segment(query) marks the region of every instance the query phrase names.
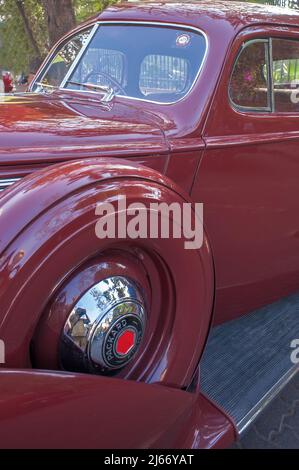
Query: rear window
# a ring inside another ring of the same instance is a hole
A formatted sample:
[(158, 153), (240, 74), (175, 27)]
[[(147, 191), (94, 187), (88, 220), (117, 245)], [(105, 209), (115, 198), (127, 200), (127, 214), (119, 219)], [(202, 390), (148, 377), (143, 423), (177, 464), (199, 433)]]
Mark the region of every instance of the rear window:
[(125, 77), (125, 55), (120, 51), (111, 49), (107, 49), (90, 47), (87, 51), (77, 70), (73, 77), (74, 81), (81, 81), (81, 77), (84, 77), (84, 81), (90, 83), (99, 82), (99, 73), (101, 73), (101, 85), (109, 85), (109, 77), (112, 80), (116, 80), (118, 84), (123, 84)]
[(200, 72), (206, 52), (207, 42), (204, 34), (193, 30), (164, 26), (160, 26), (129, 24), (100, 24), (97, 30), (71, 75), (67, 77), (66, 86), (71, 89), (84, 90), (87, 85), (103, 86), (112, 88), (117, 95), (149, 100), (164, 103), (175, 102), (182, 98), (189, 92)]
[(167, 56), (159, 54), (153, 54), (145, 57), (141, 65), (139, 87), (144, 96), (149, 96), (158, 93), (182, 93), (187, 86), (189, 62), (186, 59), (172, 56)]

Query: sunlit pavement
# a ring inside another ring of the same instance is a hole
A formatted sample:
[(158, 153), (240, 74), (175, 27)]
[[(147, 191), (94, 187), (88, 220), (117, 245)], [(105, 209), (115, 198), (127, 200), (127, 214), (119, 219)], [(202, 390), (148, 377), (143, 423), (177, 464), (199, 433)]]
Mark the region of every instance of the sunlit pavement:
[(299, 449), (299, 372), (292, 381), (268, 407), (258, 419), (248, 432), (240, 441), (234, 445), (234, 449)]

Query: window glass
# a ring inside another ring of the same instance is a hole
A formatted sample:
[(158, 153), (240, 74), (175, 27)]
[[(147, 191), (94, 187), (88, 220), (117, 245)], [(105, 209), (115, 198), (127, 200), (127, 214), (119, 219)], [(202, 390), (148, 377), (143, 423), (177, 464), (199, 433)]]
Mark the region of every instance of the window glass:
[(95, 85), (110, 86), (111, 82), (125, 86), (125, 55), (120, 51), (109, 49), (90, 47), (85, 53), (83, 58), (72, 77), (73, 84), (77, 82), (82, 83), (89, 83)]
[(148, 96), (157, 93), (181, 93), (187, 87), (189, 64), (187, 60), (182, 58), (157, 54), (150, 55), (147, 55), (142, 62), (141, 66), (139, 86), (144, 96)]
[(185, 96), (191, 88), (200, 71), (206, 52), (206, 38), (199, 32), (173, 27), (146, 25), (122, 24), (101, 24), (66, 84), (69, 89), (85, 90), (94, 85), (94, 92), (104, 86), (109, 88), (118, 95), (150, 100), (165, 103), (174, 102)]
[[(55, 87), (59, 87), (65, 76), (90, 35), (91, 31), (91, 27), (90, 29), (85, 30), (74, 36), (61, 47), (55, 55), (50, 64), (51, 65), (46, 68), (46, 72), (42, 72), (36, 81), (41, 83), (45, 86)], [(38, 87), (38, 85), (35, 85), (35, 91)]]
[(274, 102), (274, 109), (278, 112), (299, 112), (299, 41), (294, 40), (272, 39), (273, 72)]
[(247, 109), (266, 110), (270, 110), (270, 95), (268, 65), (268, 41), (256, 41), (245, 44), (236, 62), (230, 83), (229, 92), (231, 100), (236, 106)]

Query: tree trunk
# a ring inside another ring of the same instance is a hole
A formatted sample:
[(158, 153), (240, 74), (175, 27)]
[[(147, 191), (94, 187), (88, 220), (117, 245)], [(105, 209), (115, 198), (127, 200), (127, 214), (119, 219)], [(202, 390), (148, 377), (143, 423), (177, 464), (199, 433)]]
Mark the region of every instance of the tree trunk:
[(22, 0), (16, 0), (16, 5), (22, 18), (26, 32), (34, 51), (36, 59), (40, 59), (41, 57), (41, 53), (39, 49), (38, 45), (36, 41), (28, 18), (25, 9), (24, 4)]
[(48, 25), (49, 36), (50, 46), (53, 46), (59, 39), (76, 25), (74, 6), (72, 0), (40, 0), (43, 6), (46, 14)]

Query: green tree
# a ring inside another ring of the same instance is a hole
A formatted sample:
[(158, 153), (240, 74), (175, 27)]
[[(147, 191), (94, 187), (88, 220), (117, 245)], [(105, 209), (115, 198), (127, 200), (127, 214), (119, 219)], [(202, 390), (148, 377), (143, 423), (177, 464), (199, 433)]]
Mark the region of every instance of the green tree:
[(0, 39), (1, 43), (0, 56), (0, 68), (5, 68), (15, 70), (16, 72), (27, 69), (31, 58), (36, 57), (42, 57), (46, 54), (47, 48), (47, 37), (45, 33), (46, 29), (45, 18), (44, 12), (42, 8), (36, 0), (26, 0), (25, 9), (26, 16), (35, 44), (31, 41), (22, 16), (20, 12), (18, 3), (14, 0), (0, 0), (0, 14), (1, 22)]
[(77, 22), (81, 22), (92, 16), (96, 13), (101, 11), (111, 4), (111, 3), (115, 3), (115, 0), (114, 1), (108, 0), (74, 0), (74, 5), (76, 17)]
[(0, 68), (12, 70), (17, 73), (23, 71), (28, 71), (30, 63), (35, 60), (39, 61), (44, 58), (51, 46), (62, 36), (76, 24), (99, 12), (110, 4), (117, 0), (0, 0)]

